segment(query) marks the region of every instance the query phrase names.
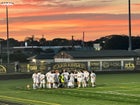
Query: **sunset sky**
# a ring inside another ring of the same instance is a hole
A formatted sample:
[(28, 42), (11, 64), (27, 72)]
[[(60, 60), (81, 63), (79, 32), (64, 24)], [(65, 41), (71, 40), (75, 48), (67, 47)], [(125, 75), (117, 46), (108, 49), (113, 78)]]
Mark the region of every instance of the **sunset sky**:
[[(9, 6), (9, 24), (10, 38), (13, 38), (19, 40), (23, 40), (27, 37), (31, 37), (33, 35), (37, 38), (41, 38), (44, 34), (44, 36), (47, 40), (51, 40), (55, 38), (62, 38), (71, 39), (71, 36), (74, 36), (74, 39), (82, 39), (82, 34), (84, 30), (85, 34), (85, 41), (87, 41), (94, 40), (107, 35), (116, 34), (123, 34), (128, 35), (129, 31), (128, 30), (128, 0), (0, 0), (0, 2), (5, 2), (7, 1), (14, 2), (14, 6)], [(132, 35), (135, 36), (140, 36), (140, 0), (131, 0), (132, 25)], [(6, 17), (5, 10), (6, 12), (5, 6), (0, 5), (0, 38), (2, 38), (6, 39)]]

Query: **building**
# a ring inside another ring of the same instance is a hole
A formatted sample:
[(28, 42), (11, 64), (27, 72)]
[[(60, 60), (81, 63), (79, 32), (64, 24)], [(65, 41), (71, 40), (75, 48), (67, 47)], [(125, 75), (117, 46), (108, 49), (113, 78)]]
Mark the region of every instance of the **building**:
[[(56, 69), (63, 69), (75, 67), (76, 64), (73, 63), (77, 63), (77, 67), (79, 67), (79, 69), (86, 69), (91, 70), (102, 71), (123, 70), (135, 70), (136, 68), (139, 69), (139, 65), (140, 65), (138, 62), (140, 61), (140, 54), (134, 51), (120, 50), (105, 50), (97, 51), (91, 50), (88, 50), (84, 51), (63, 51), (59, 53), (54, 56), (54, 61), (55, 63), (53, 67), (51, 68)], [(85, 64), (84, 68), (81, 68), (80, 64), (83, 65)]]
[(34, 56), (36, 57), (29, 59), (32, 60), (34, 63), (39, 64), (43, 64), (40, 62), (45, 62), (46, 69), (53, 70), (60, 70), (64, 69), (71, 70), (86, 70), (84, 69), (91, 71), (89, 70), (102, 71), (114, 71), (131, 70), (140, 70), (140, 53), (136, 52), (138, 51), (119, 50), (103, 50), (99, 51), (91, 50), (73, 50), (71, 51), (63, 51), (56, 53), (58, 54), (52, 55), (42, 55)]

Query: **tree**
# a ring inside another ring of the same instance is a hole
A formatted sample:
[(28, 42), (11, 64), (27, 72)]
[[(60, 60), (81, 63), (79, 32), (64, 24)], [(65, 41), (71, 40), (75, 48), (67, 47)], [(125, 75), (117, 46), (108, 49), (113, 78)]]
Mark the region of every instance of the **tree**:
[[(94, 41), (92, 42), (95, 43), (99, 43), (101, 46), (103, 51), (104, 50), (115, 50), (113, 49), (120, 50), (128, 50), (129, 43), (129, 39), (128, 35), (108, 35), (110, 36), (101, 37), (101, 38)], [(133, 51), (135, 49), (140, 49), (140, 37), (138, 36), (134, 37), (133, 35), (132, 40), (132, 47)]]
[(19, 46), (20, 45), (19, 41), (14, 39), (15, 38), (11, 38), (7, 39), (9, 40), (9, 46), (11, 47), (15, 46)]
[(132, 37), (132, 46), (133, 44), (132, 49), (140, 49), (140, 37), (139, 36), (137, 37)]
[(52, 45), (55, 46), (69, 46), (70, 45), (70, 41), (66, 39), (58, 38), (56, 38), (52, 40)]
[(128, 36), (112, 35), (107, 37), (109, 39), (104, 42), (104, 46), (102, 47), (103, 49), (114, 50), (119, 49), (124, 50), (128, 50)]
[(42, 39), (39, 39), (40, 46), (46, 46), (46, 42), (47, 42), (45, 38), (40, 38)]
[(32, 37), (26, 37), (24, 41), (27, 42), (28, 45), (31, 46), (39, 46), (39, 42), (37, 40), (34, 36), (33, 34)]

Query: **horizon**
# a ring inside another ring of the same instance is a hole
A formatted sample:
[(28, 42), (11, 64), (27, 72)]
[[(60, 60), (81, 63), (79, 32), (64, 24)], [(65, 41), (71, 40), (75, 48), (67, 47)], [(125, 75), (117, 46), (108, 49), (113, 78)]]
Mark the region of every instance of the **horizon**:
[[(96, 39), (92, 40), (88, 40), (86, 41), (85, 39), (84, 42), (87, 42), (99, 40), (102, 38), (106, 38), (105, 37), (110, 39), (110, 38), (114, 36), (115, 38), (115, 36), (119, 36), (123, 37), (124, 36), (129, 38), (129, 35), (121, 34), (120, 35), (114, 34), (110, 34), (112, 35), (105, 35)], [(13, 39), (19, 41), (19, 42), (22, 41), (24, 42), (26, 39), (31, 38), (32, 38), (33, 36), (34, 40), (39, 41), (39, 39), (44, 38), (44, 37), (39, 38), (34, 35), (31, 36), (23, 38), (25, 39), (23, 40), (19, 40), (11, 37), (8, 39)], [(45, 37), (46, 41), (53, 41), (55, 39), (62, 39), (71, 41), (72, 40), (72, 36), (71, 35), (71, 39), (63, 38), (58, 37), (51, 39), (47, 40)], [(84, 41), (82, 39), (75, 39), (73, 38), (74, 41), (78, 41), (78, 40)], [(139, 39), (140, 36), (130, 36), (133, 38), (137, 38), (138, 37)], [(0, 39), (8, 40), (7, 39), (1, 38), (0, 36)]]
[[(46, 40), (51, 40), (57, 38), (64, 38), (70, 40), (73, 35), (75, 40), (83, 40), (83, 32), (85, 32), (85, 36), (84, 40), (87, 41), (95, 40), (105, 36), (114, 34), (119, 35), (129, 35), (128, 20), (128, 0), (116, 0), (118, 1), (112, 0), (77, 0), (42, 0), (12, 0), (14, 4), (13, 6), (8, 6), (9, 12), (9, 38), (13, 38), (20, 41), (24, 41), (26, 37), (30, 37), (33, 35), (38, 38), (42, 38), (43, 34)], [(140, 23), (139, 19), (140, 15), (139, 9), (140, 11), (140, 1), (135, 0), (131, 1), (132, 24), (132, 35), (135, 36), (139, 36), (140, 32), (139, 31)], [(0, 13), (0, 38), (6, 39), (6, 20), (5, 6), (0, 5), (1, 10)], [(11, 1), (11, 0), (7, 0), (5, 1), (11, 2)], [(5, 0), (0, 0), (1, 3)]]

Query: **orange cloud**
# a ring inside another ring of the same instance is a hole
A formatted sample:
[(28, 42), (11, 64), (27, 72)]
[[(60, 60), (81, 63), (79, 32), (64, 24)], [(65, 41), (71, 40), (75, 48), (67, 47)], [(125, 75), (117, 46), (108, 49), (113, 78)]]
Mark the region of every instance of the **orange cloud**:
[[(43, 33), (46, 37), (46, 39), (52, 39), (56, 37), (59, 37), (71, 39), (71, 36), (74, 35), (76, 39), (81, 39), (82, 37), (82, 32), (85, 31), (85, 40), (94, 40), (105, 35), (114, 34), (128, 34), (128, 7), (127, 3), (120, 0), (114, 1), (116, 0), (99, 0), (101, 1), (93, 0), (94, 1), (88, 0), (63, 0), (65, 1), (60, 0), (56, 1), (57, 0), (19, 0), (21, 1), (15, 0), (17, 3), (15, 1), (15, 5), (9, 7), (9, 23), (10, 37), (12, 37), (19, 40), (24, 40), (26, 36), (30, 36), (34, 34), (38, 38), (42, 37)], [(133, 35), (138, 35), (139, 33), (139, 29), (140, 23), (139, 18), (140, 14), (139, 12), (140, 6), (139, 8), (140, 1), (134, 0), (133, 0), (132, 7), (132, 31)], [(1, 23), (0, 32), (0, 37), (5, 38), (6, 31), (5, 14), (5, 7), (1, 6), (0, 5), (1, 10), (0, 17), (0, 25)]]

